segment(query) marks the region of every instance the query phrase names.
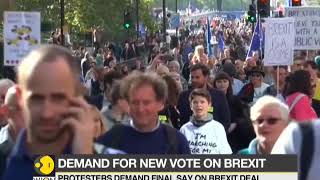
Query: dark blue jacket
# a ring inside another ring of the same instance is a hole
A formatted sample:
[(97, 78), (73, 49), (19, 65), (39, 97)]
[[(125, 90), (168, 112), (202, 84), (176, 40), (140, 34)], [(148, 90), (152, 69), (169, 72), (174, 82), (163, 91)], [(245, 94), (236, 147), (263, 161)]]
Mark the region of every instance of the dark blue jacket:
[[(228, 104), (226, 97), (223, 92), (220, 91), (215, 89), (210, 89), (209, 91), (211, 95), (211, 100), (213, 108), (213, 116), (215, 120), (219, 122), (224, 126), (227, 131), (229, 127), (231, 121), (230, 115), (231, 117), (230, 112)], [(178, 103), (177, 107), (180, 113), (180, 120), (182, 125), (188, 122), (189, 121), (192, 114), (192, 109), (191, 111), (189, 100), (189, 96), (192, 90), (191, 89), (182, 92), (179, 97)]]
[[(7, 163), (7, 167), (2, 178), (4, 180), (26, 180), (33, 179), (33, 176), (40, 176), (35, 172), (34, 165), (34, 160), (40, 156), (35, 155), (31, 155), (27, 152), (26, 135), (26, 130), (22, 130), (19, 134), (15, 145), (8, 159)], [(71, 154), (72, 150), (71, 149), (71, 144), (68, 144), (63, 152), (63, 154)]]
[[(168, 135), (164, 124), (160, 124), (158, 128), (154, 131), (145, 133), (139, 132), (130, 126), (122, 126), (121, 132), (117, 131), (118, 127), (114, 127), (104, 135), (100, 138), (99, 138), (97, 142), (106, 146), (118, 149), (123, 151), (129, 154), (171, 154), (170, 149), (170, 144)], [(189, 144), (185, 136), (175, 129), (173, 127), (172, 129), (176, 137), (177, 152), (174, 154), (190, 154)]]
[(85, 97), (88, 103), (96, 107), (100, 110), (102, 109), (104, 97), (102, 94), (98, 94), (100, 95), (93, 96), (89, 96)]

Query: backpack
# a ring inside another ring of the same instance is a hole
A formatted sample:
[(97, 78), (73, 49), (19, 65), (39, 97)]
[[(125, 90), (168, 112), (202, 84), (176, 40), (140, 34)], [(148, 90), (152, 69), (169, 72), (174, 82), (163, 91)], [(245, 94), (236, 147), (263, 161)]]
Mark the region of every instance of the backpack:
[(313, 124), (309, 122), (310, 123), (301, 123), (300, 122), (299, 127), (302, 133), (302, 140), (300, 152), (300, 160), (299, 165), (300, 167), (299, 180), (307, 180), (309, 170), (311, 166), (313, 158), (314, 150), (314, 135)]
[[(166, 153), (167, 154), (179, 154), (179, 149), (178, 147), (179, 143), (177, 139), (177, 137), (176, 130), (172, 127), (169, 126), (165, 124), (161, 124), (164, 126), (166, 133), (167, 138), (169, 143), (169, 147)], [(125, 125), (119, 124), (117, 125), (115, 125), (112, 129), (113, 137), (114, 137), (109, 147), (111, 147), (115, 149), (120, 149), (120, 144), (122, 141), (124, 135), (124, 131)]]

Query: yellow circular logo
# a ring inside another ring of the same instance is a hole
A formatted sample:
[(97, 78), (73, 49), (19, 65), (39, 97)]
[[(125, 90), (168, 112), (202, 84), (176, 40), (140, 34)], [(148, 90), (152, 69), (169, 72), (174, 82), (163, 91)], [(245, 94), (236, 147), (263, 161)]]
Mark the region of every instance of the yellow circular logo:
[(47, 156), (41, 156), (37, 158), (34, 162), (34, 167), (36, 172), (41, 175), (49, 175), (54, 169), (54, 161), (50, 156), (46, 155)]

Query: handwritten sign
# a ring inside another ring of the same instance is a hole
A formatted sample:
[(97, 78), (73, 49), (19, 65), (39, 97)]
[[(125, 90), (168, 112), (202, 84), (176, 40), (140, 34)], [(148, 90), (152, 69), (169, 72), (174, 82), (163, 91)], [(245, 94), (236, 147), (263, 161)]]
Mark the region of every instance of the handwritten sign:
[(295, 37), (294, 22), (294, 18), (268, 18), (267, 20), (266, 18), (265, 31), (265, 50), (264, 65), (268, 66), (285, 65), (290, 65), (293, 63), (294, 43)]
[(37, 48), (40, 44), (41, 39), (40, 32), (40, 12), (10, 12), (8, 11), (4, 13), (4, 65), (9, 66), (14, 66), (18, 65), (23, 58), (32, 50)]
[(295, 49), (300, 50), (316, 50), (320, 49), (320, 7), (289, 7), (291, 8), (286, 8), (286, 16), (295, 18), (295, 30), (296, 34), (295, 39)]

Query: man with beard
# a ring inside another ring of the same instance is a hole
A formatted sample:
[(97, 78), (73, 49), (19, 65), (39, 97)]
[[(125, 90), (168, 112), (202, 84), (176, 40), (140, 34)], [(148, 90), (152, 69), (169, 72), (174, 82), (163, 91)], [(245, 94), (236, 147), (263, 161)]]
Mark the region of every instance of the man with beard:
[(22, 117), (22, 113), (21, 109), (18, 104), (17, 97), (18, 95), (19, 97), (19, 92), (17, 91), (15, 86), (14, 86), (10, 88), (9, 88), (6, 94), (4, 103), (2, 107), (6, 112), (7, 116), (7, 120), (8, 124), (1, 129), (0, 132), (0, 177), (1, 177), (6, 166), (6, 160), (10, 153), (11, 152), (16, 140), (19, 133), (24, 127), (25, 129), (25, 124), (23, 119)]
[(90, 107), (80, 95), (77, 90), (79, 86), (78, 77), (78, 73), (73, 63), (75, 62), (70, 52), (66, 48), (55, 46), (44, 46), (32, 52), (23, 60), (18, 69), (18, 90), (22, 94), (18, 97), (19, 105), (22, 110), (26, 125), (26, 129), (21, 131), (18, 137), (15, 145), (8, 160), (7, 168), (4, 174), (4, 179), (16, 180), (27, 179), (32, 179), (34, 168), (34, 161), (39, 155), (80, 154), (89, 154), (93, 153), (94, 126), (94, 118), (90, 111)]

